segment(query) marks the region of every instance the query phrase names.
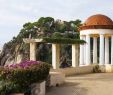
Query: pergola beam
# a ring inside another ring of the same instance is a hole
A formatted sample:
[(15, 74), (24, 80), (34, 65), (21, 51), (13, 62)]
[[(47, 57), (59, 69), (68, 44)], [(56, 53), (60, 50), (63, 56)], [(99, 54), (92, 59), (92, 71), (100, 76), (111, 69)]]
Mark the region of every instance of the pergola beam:
[(43, 43), (44, 42), (43, 39), (33, 39), (25, 38), (22, 40), (26, 43), (30, 43), (37, 42), (38, 43), (39, 42)]

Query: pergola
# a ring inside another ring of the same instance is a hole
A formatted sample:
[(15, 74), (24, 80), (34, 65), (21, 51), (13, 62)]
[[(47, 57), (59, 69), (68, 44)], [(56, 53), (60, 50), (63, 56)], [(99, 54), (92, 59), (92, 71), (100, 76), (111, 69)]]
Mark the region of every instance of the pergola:
[[(60, 64), (60, 44), (58, 43), (51, 43), (52, 45), (52, 63), (53, 69), (58, 69)], [(26, 43), (29, 43), (30, 45), (30, 60), (36, 60), (36, 44), (39, 43), (44, 43), (46, 42), (42, 39), (31, 39), (27, 38), (22, 40)], [(79, 66), (79, 44), (72, 44), (72, 67), (76, 67)]]

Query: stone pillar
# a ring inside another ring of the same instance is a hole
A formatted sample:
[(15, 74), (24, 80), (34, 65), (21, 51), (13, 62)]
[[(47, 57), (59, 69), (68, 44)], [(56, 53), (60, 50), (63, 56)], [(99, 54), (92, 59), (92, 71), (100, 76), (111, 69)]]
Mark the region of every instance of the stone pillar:
[(37, 43), (34, 42), (30, 43), (30, 60), (36, 60), (36, 44)]
[(101, 34), (100, 37), (100, 50), (99, 63), (100, 65), (104, 65), (105, 61), (104, 63), (104, 35)]
[[(79, 60), (80, 64), (80, 65), (84, 65), (84, 45), (81, 44), (80, 47), (80, 62)], [(83, 36), (80, 35), (80, 39), (83, 40)]]
[(90, 65), (91, 63), (91, 53), (90, 50), (91, 52), (90, 47), (90, 35), (86, 35), (86, 65)]
[(72, 67), (76, 67), (79, 66), (78, 53), (79, 55), (79, 48), (78, 50), (79, 46), (78, 45), (72, 44)]
[(97, 63), (97, 37), (94, 37), (93, 40), (93, 63)]
[(105, 39), (105, 64), (109, 64), (109, 38), (107, 36)]
[(113, 65), (113, 34), (111, 37), (111, 65)]
[(60, 64), (60, 45), (58, 44), (52, 44), (52, 63), (53, 69), (58, 69)]

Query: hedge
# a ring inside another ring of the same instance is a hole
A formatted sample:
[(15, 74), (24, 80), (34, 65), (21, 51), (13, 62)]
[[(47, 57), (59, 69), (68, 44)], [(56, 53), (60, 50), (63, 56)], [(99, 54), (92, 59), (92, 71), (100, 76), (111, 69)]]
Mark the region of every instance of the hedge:
[(82, 44), (87, 43), (83, 40), (78, 39), (64, 38), (53, 38), (45, 37), (43, 38), (44, 42), (50, 43), (54, 43), (65, 44)]

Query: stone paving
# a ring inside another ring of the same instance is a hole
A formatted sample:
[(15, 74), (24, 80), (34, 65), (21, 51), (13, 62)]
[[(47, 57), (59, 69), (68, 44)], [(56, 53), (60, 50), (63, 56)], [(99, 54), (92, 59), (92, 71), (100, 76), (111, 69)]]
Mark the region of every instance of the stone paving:
[(64, 84), (57, 87), (53, 87), (49, 88), (46, 95), (113, 95), (113, 73), (96, 73), (92, 74), (78, 75), (67, 77), (66, 76), (65, 82)]

